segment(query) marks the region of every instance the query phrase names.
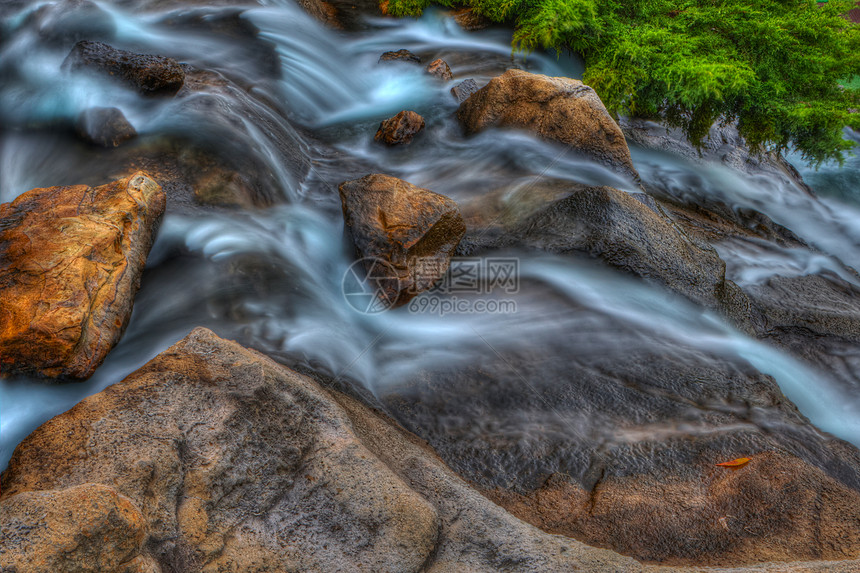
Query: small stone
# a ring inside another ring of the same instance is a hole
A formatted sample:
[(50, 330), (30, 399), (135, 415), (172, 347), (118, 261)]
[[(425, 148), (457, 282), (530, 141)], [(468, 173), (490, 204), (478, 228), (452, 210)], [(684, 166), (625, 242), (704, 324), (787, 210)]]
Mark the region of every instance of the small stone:
[(117, 147), (122, 143), (135, 137), (137, 133), (133, 126), (127, 120), (121, 110), (116, 108), (94, 107), (86, 110), (79, 116), (76, 127), (77, 132), (82, 138), (90, 143), (104, 147)]
[(454, 77), (448, 64), (443, 59), (437, 59), (430, 63), (426, 68), (426, 72), (444, 81), (452, 80)]
[(383, 142), (388, 145), (409, 144), (413, 139), (425, 126), (425, 122), (422, 116), (415, 112), (405, 110), (390, 118), (382, 122), (375, 136), (374, 140)]
[(420, 64), (422, 59), (410, 51), (405, 49), (394, 51), (389, 51), (382, 54), (377, 62), (400, 61), (410, 63)]

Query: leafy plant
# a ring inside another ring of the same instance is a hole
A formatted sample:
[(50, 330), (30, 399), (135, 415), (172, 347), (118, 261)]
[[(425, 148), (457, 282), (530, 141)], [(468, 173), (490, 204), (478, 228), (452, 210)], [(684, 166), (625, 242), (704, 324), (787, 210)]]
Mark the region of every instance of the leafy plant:
[[(594, 87), (612, 113), (660, 118), (683, 129), (691, 141), (698, 146), (714, 122), (737, 122), (740, 133), (754, 151), (796, 149), (813, 165), (830, 160), (841, 161), (852, 144), (841, 136), (844, 126), (860, 129), (860, 114), (851, 113), (860, 103), (860, 28), (841, 16), (854, 6), (851, 0), (835, 0), (819, 5), (813, 0), (465, 0), (477, 12), (495, 21), (514, 25), (513, 49), (529, 51), (539, 48), (570, 49), (582, 56), (586, 65), (584, 82)], [(418, 16), (430, 0), (389, 0), (389, 10), (397, 16)]]

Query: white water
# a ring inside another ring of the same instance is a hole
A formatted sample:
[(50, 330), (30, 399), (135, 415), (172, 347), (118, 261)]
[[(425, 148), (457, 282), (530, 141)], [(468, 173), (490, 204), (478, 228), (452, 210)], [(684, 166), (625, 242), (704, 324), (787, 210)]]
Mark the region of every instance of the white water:
[[(34, 33), (19, 28), (3, 47), (2, 70), (16, 78), (0, 86), (4, 133), (0, 134), (0, 201), (8, 201), (32, 187), (92, 181), (109, 175), (104, 158), (58, 134), (33, 128), (72, 119), (92, 104), (119, 106), (144, 137), (190, 133), (198, 140), (223, 140), (226, 147), (252, 155), (271, 172), (272, 195), (283, 199), (277, 206), (257, 211), (170, 212), (164, 219), (126, 335), (92, 379), (82, 384), (49, 385), (25, 378), (0, 381), (0, 466), (5, 465), (15, 445), (39, 424), (127, 374), (199, 325), (264, 351), (290, 365), (306, 365), (334, 377), (352, 380), (380, 393), (418, 371), (541, 342), (543, 337), (564, 332), (575, 352), (621, 356), (634, 348), (687, 349), (677, 359), (707, 361), (710, 355), (748, 363), (775, 378), (784, 392), (818, 427), (860, 446), (860, 398), (784, 353), (746, 337), (690, 303), (587, 261), (516, 252), (525, 286), (511, 297), (518, 304), (516, 313), (434, 315), (410, 313), (407, 307), (377, 315), (360, 315), (342, 298), (341, 278), (354, 258), (344, 237), (336, 186), (343, 177), (331, 155), (319, 156), (300, 132), (307, 129), (344, 157), (462, 200), (536, 176), (637, 190), (634, 184), (603, 168), (522, 133), (494, 132), (464, 140), (451, 116), (456, 107), (446, 83), (433, 81), (415, 66), (376, 64), (380, 53), (405, 47), (429, 59), (446, 56), (456, 77), (486, 80), (511, 64), (510, 35), (500, 30), (464, 33), (442, 11), (431, 11), (418, 21), (373, 20), (368, 32), (349, 33), (326, 30), (289, 2), (279, 0), (245, 14), (278, 49), (282, 78), (257, 78), (238, 41), (196, 32), (180, 33), (166, 23), (189, 11), (135, 15), (101, 2), (116, 24), (115, 45), (174, 56), (197, 66), (213, 68), (284, 108), (286, 119), (239, 90), (218, 91), (176, 100), (147, 100), (119, 86), (57, 71), (70, 46), (42, 47)], [(720, 246), (731, 276), (743, 284), (755, 284), (775, 275), (794, 276), (828, 270), (856, 284), (856, 276), (844, 266), (860, 266), (860, 209), (833, 198), (815, 200), (798, 189), (768, 178), (744, 176), (721, 166), (693, 164), (665, 154), (634, 150), (634, 162), (647, 183), (659, 183), (680, 198), (717, 198), (733, 206), (755, 208), (783, 224), (820, 250), (763, 248), (752, 243)], [(426, 117), (428, 130), (407, 150), (389, 150), (371, 144), (377, 122), (405, 107)], [(582, 71), (575, 60), (550, 54), (534, 54), (513, 63), (544, 74), (576, 76)], [(314, 161), (307, 179), (290, 169), (276, 144), (284, 136)], [(247, 109), (267, 118), (274, 127), (265, 132), (246, 117)], [(629, 431), (607, 439), (631, 440)]]

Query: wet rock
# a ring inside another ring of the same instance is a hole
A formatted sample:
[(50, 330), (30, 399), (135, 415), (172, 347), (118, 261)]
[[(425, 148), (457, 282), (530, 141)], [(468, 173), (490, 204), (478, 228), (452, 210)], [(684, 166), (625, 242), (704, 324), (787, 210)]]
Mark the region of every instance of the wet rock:
[(339, 11), (335, 5), (325, 0), (298, 0), (298, 4), (309, 14), (322, 23), (330, 27), (337, 29), (344, 29), (339, 18)]
[(797, 185), (811, 194), (811, 190), (803, 181), (796, 169), (778, 153), (766, 152), (756, 155), (751, 152), (734, 124), (722, 125), (716, 124), (712, 126), (707, 137), (703, 140), (701, 148), (693, 147), (680, 128), (673, 128), (647, 119), (622, 117), (618, 123), (628, 140), (646, 148), (669, 152), (699, 162), (718, 161), (744, 173), (760, 175), (766, 173), (777, 178)]
[(24, 25), (33, 25), (38, 31), (39, 37), (45, 42), (51, 44), (73, 43), (81, 40), (104, 39), (111, 39), (116, 34), (116, 25), (111, 15), (106, 12), (94, 2), (87, 0), (64, 0), (59, 2), (44, 5), (32, 13)]
[(490, 26), (492, 23), (489, 19), (477, 13), (471, 8), (463, 8), (453, 12), (452, 17), (459, 26), (465, 30), (470, 31), (474, 31), (484, 29)]
[(424, 128), (425, 124), (423, 117), (413, 111), (401, 111), (400, 113), (382, 122), (377, 132), (374, 137), (375, 141), (383, 142), (388, 145), (409, 144), (418, 133)]
[[(161, 571), (381, 571), (499, 571), (604, 571), (607, 566), (619, 571), (643, 571), (635, 561), (561, 537), (547, 535), (511, 516), (459, 480), (423, 443), (353, 399), (321, 388), (317, 383), (200, 328), (125, 379), (42, 425), (18, 447), (4, 475), (1, 504), (23, 504), (33, 496), (63, 495), (81, 486), (117, 492), (140, 510), (144, 527), (132, 529), (120, 551), (106, 555), (115, 545), (101, 545), (103, 564), (133, 558), (138, 563), (156, 562)], [(23, 517), (23, 527), (33, 526), (40, 518), (32, 513)], [(33, 539), (34, 550), (48, 552), (41, 539)], [(85, 533), (72, 523), (65, 534)], [(5, 532), (10, 515), (0, 513)], [(140, 545), (140, 528), (146, 533)]]
[(398, 61), (402, 62), (420, 64), (422, 59), (410, 51), (405, 49), (394, 51), (389, 51), (382, 54), (378, 61), (383, 62)]
[(467, 134), (477, 133), (491, 127), (508, 127), (528, 130), (543, 138), (559, 142), (578, 152), (621, 170), (638, 179), (624, 135), (592, 88), (575, 79), (550, 77), (513, 69), (495, 78), (461, 104), (457, 115)]
[(853, 525), (860, 517), (860, 492), (848, 489), (837, 481), (793, 456), (775, 452), (766, 452), (752, 457), (748, 464), (735, 470), (702, 466), (682, 477), (664, 480), (642, 476), (608, 477), (589, 492), (559, 474), (552, 475), (538, 490), (526, 495), (518, 495), (502, 490), (487, 491), (489, 497), (523, 519), (546, 531), (570, 536), (590, 543), (609, 544), (638, 559), (663, 563), (732, 564), (751, 562), (859, 558), (860, 554), (860, 529)]
[(114, 108), (94, 107), (86, 110), (79, 116), (76, 127), (77, 132), (82, 138), (90, 143), (104, 147), (117, 147), (122, 143), (135, 137), (137, 133), (133, 126), (127, 120), (121, 110)]
[(452, 80), (454, 77), (448, 64), (443, 59), (436, 59), (429, 64), (425, 69), (426, 72), (435, 77), (441, 80), (446, 81)]
[(515, 246), (524, 246), (556, 253), (585, 253), (623, 271), (663, 285), (706, 307), (719, 310), (734, 318), (743, 326), (748, 319), (749, 302), (737, 286), (725, 277), (726, 265), (714, 249), (704, 243), (693, 240), (665, 214), (658, 204), (641, 194), (633, 195), (608, 187), (591, 187), (563, 182), (530, 183), (526, 186), (492, 193), (462, 207), (469, 229), (466, 241), (477, 247), (496, 249)]
[(237, 172), (229, 170), (216, 166), (201, 174), (194, 182), (194, 196), (196, 201), (201, 204), (214, 206), (248, 208), (254, 207), (254, 198), (256, 194), (247, 178)]
[(4, 571), (34, 572), (47, 571), (62, 573), (126, 573), (150, 571), (146, 566), (155, 564), (139, 557), (145, 534), (145, 517), (133, 502), (110, 487), (100, 484), (84, 483), (59, 490), (29, 491), (5, 498), (0, 503), (0, 522), (3, 534), (0, 568)]
[(157, 225), (164, 211), (165, 197), (159, 185), (144, 173), (139, 172), (127, 178), (95, 188), (85, 186), (55, 187), (31, 190), (10, 203), (0, 205), (0, 300), (4, 301), (0, 313), (0, 373), (20, 372), (39, 376), (79, 379), (88, 378), (119, 339), (131, 314), (133, 301)]
[[(618, 329), (602, 333), (596, 317), (583, 317), (581, 322), (564, 322), (579, 311), (557, 307), (553, 323), (540, 330), (524, 330), (513, 342), (500, 342), (487, 328), (477, 330), (493, 344), (483, 352), (469, 351), (468, 359), (427, 369), (378, 394), (388, 410), (404, 426), (429, 442), (449, 466), (515, 515), (550, 533), (558, 533), (644, 560), (673, 564), (740, 566), (756, 562), (860, 558), (860, 531), (856, 527), (860, 505), (860, 453), (848, 444), (821, 434), (783, 396), (775, 382), (746, 363), (674, 342), (641, 344), (641, 334)], [(754, 461), (736, 471), (714, 464), (746, 456)]]
[(157, 55), (139, 54), (114, 48), (107, 44), (99, 42), (81, 41), (76, 44), (64, 62), (63, 67), (74, 70), (89, 69), (118, 78), (147, 95), (172, 95), (181, 89), (186, 75), (182, 68), (174, 59)]
[(403, 304), (419, 293), (431, 288), (446, 272), (452, 255), (466, 229), (456, 203), (448, 198), (391, 176), (372, 174), (359, 179), (342, 183), (339, 188), (345, 223), (360, 257), (368, 259), (368, 265), (377, 260), (382, 260), (382, 267), (372, 267), (383, 272), (387, 280), (379, 285), (386, 300), (393, 305)]
[(476, 81), (470, 78), (463, 81), (451, 88), (452, 95), (457, 99), (458, 103), (461, 103), (470, 97), (474, 93), (480, 89)]

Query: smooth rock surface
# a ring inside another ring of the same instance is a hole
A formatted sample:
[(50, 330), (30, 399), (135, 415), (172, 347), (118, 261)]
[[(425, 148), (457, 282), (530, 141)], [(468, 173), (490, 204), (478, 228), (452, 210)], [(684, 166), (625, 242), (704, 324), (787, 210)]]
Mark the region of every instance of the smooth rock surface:
[(118, 108), (93, 107), (86, 110), (79, 116), (76, 127), (78, 134), (85, 140), (93, 144), (108, 148), (115, 147), (137, 136), (137, 132)]
[(422, 116), (413, 111), (404, 110), (392, 117), (383, 121), (374, 137), (375, 141), (382, 142), (389, 146), (396, 145), (403, 145), (411, 143), (414, 138), (425, 126), (425, 122)]
[(133, 301), (156, 229), (165, 207), (165, 197), (159, 185), (142, 171), (125, 178), (93, 189), (84, 185), (35, 189), (21, 195), (14, 201), (0, 206), (0, 349), (0, 373), (20, 372), (39, 376), (79, 379), (88, 378), (119, 339), (131, 314)]
[(623, 133), (592, 88), (575, 79), (534, 74), (522, 70), (512, 69), (491, 81), (461, 104), (457, 115), (467, 134), (477, 133), (491, 127), (507, 127), (527, 130), (542, 138), (559, 142), (576, 151), (638, 178)]
[(388, 301), (395, 305), (403, 304), (418, 294), (432, 287), (447, 271), (451, 257), (466, 229), (458, 207), (451, 199), (387, 175), (372, 174), (362, 178), (342, 183), (339, 188), (345, 223), (361, 258), (383, 261), (386, 275), (394, 281), (380, 284)]
[(81, 41), (76, 44), (67, 57), (63, 66), (73, 70), (84, 69), (91, 69), (120, 79), (147, 95), (171, 95), (180, 90), (184, 82), (185, 74), (181, 66), (174, 59), (158, 55), (140, 54), (118, 49), (101, 42)]

